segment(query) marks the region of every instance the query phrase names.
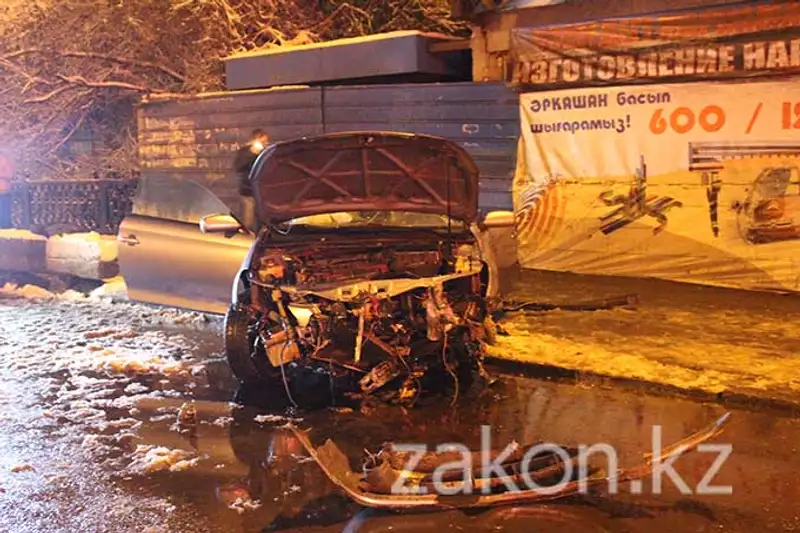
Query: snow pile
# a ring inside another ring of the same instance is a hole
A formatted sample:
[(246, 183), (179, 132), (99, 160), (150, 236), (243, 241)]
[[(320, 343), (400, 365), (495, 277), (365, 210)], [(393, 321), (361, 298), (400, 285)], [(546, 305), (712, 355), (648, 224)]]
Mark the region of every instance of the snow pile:
[(121, 275), (116, 277), (104, 280), (104, 283), (89, 294), (89, 297), (93, 299), (108, 299), (115, 302), (120, 301), (124, 301), (128, 299), (128, 287)]
[[(119, 375), (160, 375), (166, 378), (183, 377), (188, 378), (197, 374), (195, 365), (190, 361), (192, 357), (191, 353), (194, 343), (182, 335), (170, 335), (164, 332), (151, 330), (135, 331), (129, 328), (123, 329), (108, 328), (83, 331), (57, 331), (54, 336), (56, 348), (51, 348), (52, 372), (68, 369), (75, 373), (90, 371), (97, 371)], [(38, 335), (41, 340), (48, 339), (47, 331), (39, 330)], [(136, 393), (137, 385), (132, 385), (131, 393)], [(138, 385), (138, 392), (144, 390)]]
[(116, 236), (105, 235), (101, 235), (95, 232), (85, 233), (64, 234), (52, 236), (48, 239), (48, 255), (59, 256), (83, 257), (104, 262), (110, 262), (116, 260), (118, 256), (118, 242)]
[[(132, 470), (142, 473), (164, 470), (178, 471), (194, 467), (200, 459), (188, 452), (151, 448), (137, 448), (143, 444), (139, 433), (151, 414), (142, 405), (162, 405), (174, 398), (185, 399), (207, 376), (201, 371), (204, 363), (197, 360), (197, 343), (218, 338), (215, 330), (199, 335), (197, 325), (207, 325), (202, 315), (158, 309), (131, 303), (116, 303), (84, 297), (71, 299), (42, 290), (5, 286), (4, 290), (25, 298), (0, 304), (5, 318), (0, 324), (0, 360), (5, 370), (21, 380), (51, 383), (47, 407), (40, 412), (40, 425), (49, 431), (75, 440), (78, 449), (88, 456), (107, 465), (110, 471), (125, 472), (133, 459)], [(187, 324), (178, 327), (175, 321)]]
[(43, 288), (33, 285), (27, 285), (21, 286), (11, 283), (7, 283), (0, 288), (0, 297), (13, 298), (17, 298), (33, 300), (47, 300), (56, 298), (55, 294)]
[(194, 453), (179, 449), (171, 449), (162, 446), (158, 447), (151, 445), (138, 445), (132, 455), (132, 461), (129, 467), (129, 471), (140, 473), (150, 473), (162, 471), (169, 471), (174, 472), (187, 470), (197, 465), (200, 459)]
[(263, 506), (259, 500), (253, 500), (249, 498), (238, 498), (227, 507), (233, 510), (239, 514), (243, 514), (244, 512), (249, 511), (255, 510)]
[(210, 321), (209, 317), (203, 313), (191, 311), (185, 311), (169, 308), (163, 308), (158, 311), (158, 316), (169, 323), (175, 325), (204, 325)]
[(218, 418), (211, 422), (211, 425), (218, 427), (224, 428), (228, 427), (232, 423), (234, 419), (231, 417), (223, 416)]
[(283, 416), (271, 414), (266, 414), (262, 415), (258, 415), (253, 418), (256, 423), (283, 424), (298, 423), (302, 422), (302, 418), (294, 418)]
[(170, 377), (188, 374), (191, 370), (182, 362), (156, 355), (153, 355), (133, 349), (107, 349), (97, 348), (102, 350), (93, 359), (94, 367), (99, 370), (120, 374), (156, 374)]
[(41, 300), (52, 300), (57, 299), (67, 301), (78, 301), (86, 299), (86, 295), (77, 291), (70, 290), (60, 293), (54, 293), (46, 289), (36, 285), (27, 284), (22, 286), (12, 283), (7, 283), (0, 288), (0, 297), (24, 299), (36, 301)]
[(520, 330), (513, 326), (507, 326), (510, 337), (498, 337), (497, 344), (488, 348), (489, 355), (501, 359), (555, 366), (572, 370), (598, 373), (612, 377), (627, 378), (675, 385), (682, 388), (699, 389), (715, 393), (723, 391), (727, 388), (725, 383), (732, 383), (733, 376), (711, 370), (700, 373), (680, 365), (664, 363), (650, 359), (644, 355), (617, 350), (612, 347), (584, 344), (568, 339), (545, 334), (533, 334)]

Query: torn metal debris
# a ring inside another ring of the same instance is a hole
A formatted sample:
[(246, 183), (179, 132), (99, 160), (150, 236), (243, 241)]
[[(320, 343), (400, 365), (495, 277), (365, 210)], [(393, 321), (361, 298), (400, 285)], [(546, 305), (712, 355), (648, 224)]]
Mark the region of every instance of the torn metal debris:
[[(480, 477), (481, 454), (472, 452), (472, 464), (479, 467), (468, 470), (457, 467), (462, 456), (454, 457), (452, 452), (427, 452), (413, 470), (407, 470), (408, 461), (403, 453), (386, 446), (379, 454), (366, 456), (363, 473), (351, 471), (347, 456), (329, 439), (320, 447), (313, 446), (306, 433), (293, 426), (289, 426), (310, 455), (330, 480), (355, 502), (366, 507), (396, 509), (441, 510), (460, 508), (475, 508), (556, 500), (588, 490), (644, 478), (660, 464), (694, 450), (701, 444), (720, 434), (729, 417), (728, 412), (707, 427), (662, 449), (658, 458), (646, 453), (642, 464), (609, 472), (599, 469), (580, 469), (577, 463), (579, 453), (575, 448), (562, 447), (562, 453), (544, 450), (528, 461), (523, 460), (527, 448), (521, 447), (507, 457), (502, 465), (503, 475)], [(394, 490), (397, 481), (402, 478), (406, 493), (399, 493)], [(443, 465), (449, 466), (444, 472), (436, 472), (440, 477), (434, 482), (434, 472)], [(507, 490), (509, 480), (521, 490)], [(574, 473), (571, 478), (563, 480), (565, 470)], [(524, 478), (528, 483), (519, 483)]]

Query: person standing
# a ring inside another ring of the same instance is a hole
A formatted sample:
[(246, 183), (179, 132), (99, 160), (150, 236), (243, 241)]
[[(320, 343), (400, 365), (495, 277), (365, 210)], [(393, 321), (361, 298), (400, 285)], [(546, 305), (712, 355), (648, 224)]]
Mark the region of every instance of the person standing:
[(12, 186), (11, 182), (12, 172), (12, 168), (6, 159), (0, 156), (0, 229), (4, 229), (11, 228), (12, 224)]
[(250, 177), (251, 170), (258, 156), (265, 148), (269, 142), (269, 138), (266, 132), (261, 129), (257, 129), (252, 132), (251, 139), (237, 151), (235, 161), (235, 170), (237, 174), (238, 182), (238, 190), (241, 201), (241, 215), (242, 221), (249, 229), (256, 229), (258, 225), (256, 218), (255, 205)]

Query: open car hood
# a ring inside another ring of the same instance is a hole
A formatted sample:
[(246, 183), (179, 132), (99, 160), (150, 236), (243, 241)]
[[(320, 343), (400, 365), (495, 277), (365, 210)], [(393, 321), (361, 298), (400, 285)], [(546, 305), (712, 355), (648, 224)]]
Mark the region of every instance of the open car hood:
[(391, 132), (347, 132), (300, 139), (271, 145), (260, 154), (250, 174), (259, 217), (263, 223), (275, 223), (311, 215), (344, 211), (405, 211), (441, 214), (470, 223), (477, 217), (478, 170), (472, 158), (456, 143), (439, 137)]

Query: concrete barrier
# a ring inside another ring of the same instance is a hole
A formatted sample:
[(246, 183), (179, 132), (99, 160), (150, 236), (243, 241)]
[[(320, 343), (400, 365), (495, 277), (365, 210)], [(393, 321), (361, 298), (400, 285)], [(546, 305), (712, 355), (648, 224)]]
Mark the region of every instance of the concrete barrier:
[(23, 230), (0, 230), (0, 270), (33, 273), (48, 273), (63, 274), (88, 279), (101, 280), (113, 277), (119, 274), (117, 258), (117, 243), (115, 237), (90, 233), (57, 235), (49, 238)]
[(5, 270), (32, 272), (42, 272), (46, 270), (47, 266), (46, 256), (47, 238), (25, 230), (13, 229), (0, 230), (0, 269)]
[(119, 271), (117, 260), (117, 242), (115, 236), (107, 236), (94, 233), (86, 234), (67, 234), (50, 237), (47, 242), (47, 270), (51, 272), (71, 275), (89, 279), (106, 279), (118, 275)]

